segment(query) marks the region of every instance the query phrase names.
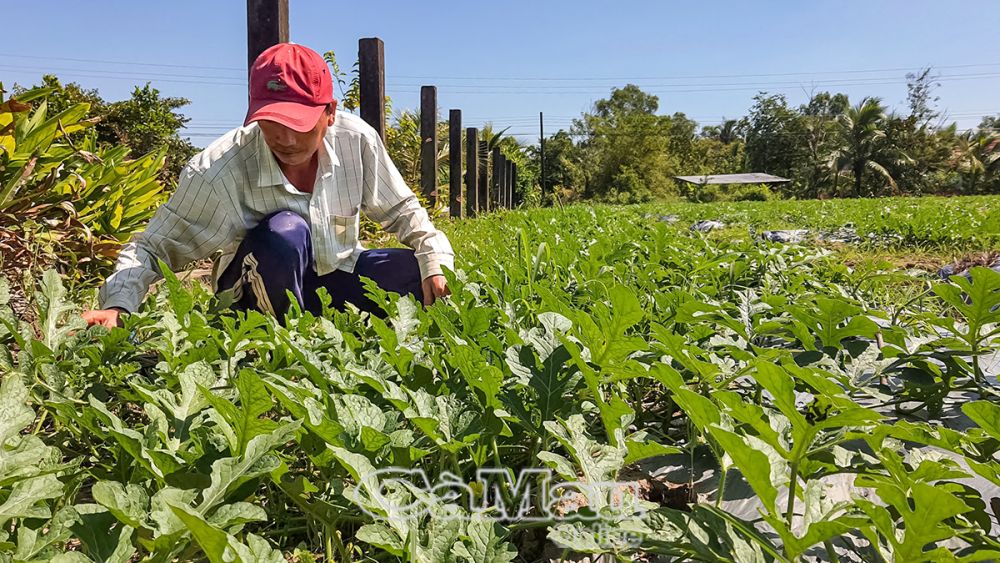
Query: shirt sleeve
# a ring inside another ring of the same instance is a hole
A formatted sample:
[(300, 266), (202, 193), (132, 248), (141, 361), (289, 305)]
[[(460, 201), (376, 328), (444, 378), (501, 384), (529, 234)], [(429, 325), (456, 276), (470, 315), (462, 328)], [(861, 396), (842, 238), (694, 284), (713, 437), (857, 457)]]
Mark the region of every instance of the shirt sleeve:
[(422, 279), (443, 273), (442, 267), (454, 269), (454, 253), (450, 242), (444, 233), (435, 228), (417, 197), (407, 185), (396, 167), (391, 160), (384, 144), (378, 135), (373, 135), (374, 140), (369, 140), (362, 153), (364, 187), (361, 207), (368, 217), (377, 222), (386, 230), (395, 234), (402, 243), (413, 249), (420, 269)]
[(134, 236), (121, 250), (114, 271), (107, 279), (98, 294), (99, 308), (120, 307), (130, 312), (138, 311), (151, 284), (162, 277), (157, 261), (162, 259), (172, 271), (177, 271), (191, 262), (205, 258), (226, 245), (238, 233), (231, 201), (221, 196), (216, 186), (190, 167), (185, 167), (181, 172), (177, 189), (152, 217), (145, 231)]

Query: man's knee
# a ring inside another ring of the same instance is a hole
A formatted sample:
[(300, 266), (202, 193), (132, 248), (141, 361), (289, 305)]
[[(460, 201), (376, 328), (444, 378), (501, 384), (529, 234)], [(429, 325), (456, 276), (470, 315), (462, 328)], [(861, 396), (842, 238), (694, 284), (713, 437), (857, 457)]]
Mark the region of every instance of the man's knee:
[(421, 279), (419, 265), (414, 253), (411, 249), (390, 248), (392, 249), (373, 249), (365, 252), (359, 261), (355, 271), (359, 275), (373, 279), (381, 288), (401, 294), (411, 293), (422, 300), (421, 285)]
[(380, 277), (405, 278), (420, 277), (419, 265), (413, 250), (400, 248), (371, 249), (364, 253), (359, 265), (364, 275), (373, 274)]
[(287, 210), (277, 212), (265, 217), (253, 231), (252, 235), (259, 244), (286, 251), (307, 248), (310, 237), (310, 229), (306, 220), (296, 213)]

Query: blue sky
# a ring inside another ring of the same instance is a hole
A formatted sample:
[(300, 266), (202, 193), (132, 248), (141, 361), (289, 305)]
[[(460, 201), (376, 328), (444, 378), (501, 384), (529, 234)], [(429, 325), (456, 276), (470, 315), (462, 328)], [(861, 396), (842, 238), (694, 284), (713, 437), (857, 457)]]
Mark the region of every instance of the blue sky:
[[(633, 83), (659, 96), (661, 113), (683, 112), (705, 125), (744, 115), (758, 90), (786, 94), (793, 104), (803, 103), (811, 91), (831, 90), (847, 93), (854, 102), (866, 95), (880, 96), (890, 107), (905, 109), (907, 71), (930, 65), (940, 76), (939, 107), (963, 128), (976, 126), (982, 115), (1000, 114), (1000, 1), (847, 0), (656, 2), (652, 1), (360, 2), (290, 1), (290, 39), (320, 51), (335, 50), (344, 70), (354, 64), (359, 37), (379, 36), (385, 43), (387, 86), (395, 109), (418, 108), (420, 85), (437, 84), (440, 115), (452, 108), (462, 109), (466, 127), (489, 121), (529, 142), (536, 142), (538, 111), (545, 111), (547, 134), (563, 127), (615, 87)], [(165, 95), (186, 97), (193, 102), (181, 111), (192, 118), (187, 132), (199, 147), (243, 121), (246, 99), (246, 0), (95, 1), (41, 0), (31, 5), (31, 15), (6, 28), (0, 55), (0, 80), (6, 83), (36, 84), (44, 71), (98, 90), (109, 101), (126, 98), (133, 86), (149, 81)]]

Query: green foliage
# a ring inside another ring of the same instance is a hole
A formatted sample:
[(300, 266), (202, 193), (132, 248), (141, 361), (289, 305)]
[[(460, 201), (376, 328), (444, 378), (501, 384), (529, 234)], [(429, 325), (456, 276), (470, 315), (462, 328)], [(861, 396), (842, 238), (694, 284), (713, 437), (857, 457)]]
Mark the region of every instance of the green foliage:
[(134, 156), (163, 151), (165, 162), (159, 177), (164, 184), (174, 186), (182, 168), (197, 151), (189, 141), (181, 138), (180, 131), (190, 119), (175, 111), (191, 102), (185, 98), (161, 97), (160, 92), (148, 83), (142, 87), (135, 87), (129, 99), (108, 104), (98, 126), (99, 142), (111, 145), (127, 145)]
[(356, 110), (360, 107), (360, 86), (358, 68), (358, 61), (355, 61), (352, 70), (350, 82), (348, 84), (346, 72), (343, 72), (338, 62), (334, 51), (328, 51), (323, 54), (324, 59), (331, 67), (332, 75), (338, 88), (340, 89), (340, 102), (342, 109), (352, 112)]
[[(97, 91), (83, 89), (79, 84), (71, 82), (64, 85), (55, 75), (43, 75), (41, 84), (31, 89), (15, 86), (13, 92), (15, 99), (31, 90), (42, 88), (49, 90), (45, 100), (52, 115), (84, 102), (89, 105), (88, 117), (95, 123), (89, 133), (94, 137), (92, 142), (98, 148), (127, 146), (130, 155), (163, 154), (164, 164), (157, 174), (160, 182), (169, 187), (175, 187), (180, 170), (197, 151), (189, 141), (181, 138), (180, 132), (190, 120), (176, 111), (190, 103), (186, 98), (161, 97), (159, 90), (148, 84), (135, 87), (129, 99), (113, 102), (104, 101)], [(85, 133), (69, 136), (72, 141), (79, 142)]]
[[(686, 221), (705, 213), (705, 206), (680, 203), (670, 206), (580, 206), (510, 213), (447, 224), (460, 258), (457, 270), (445, 272), (453, 295), (428, 308), (369, 284), (369, 293), (386, 317), (328, 309), (320, 316), (294, 310), (284, 322), (255, 312), (229, 312), (200, 284), (188, 289), (170, 272), (141, 313), (126, 316), (124, 328), (83, 327), (56, 273), (45, 275), (35, 298), (41, 332), (13, 319), (0, 286), (0, 370), (0, 560), (279, 561), (296, 553), (301, 560), (508, 561), (546, 558), (546, 541), (559, 550), (629, 559), (658, 556), (699, 561), (791, 561), (832, 556), (834, 544), (861, 545), (874, 560), (991, 559), (1000, 551), (982, 494), (961, 482), (973, 473), (1000, 484), (1000, 410), (979, 360), (1000, 350), (1000, 275), (985, 269), (935, 282), (924, 301), (879, 296), (879, 285), (844, 267), (840, 258), (810, 245), (777, 246), (744, 236), (690, 232)], [(837, 202), (718, 204), (719, 218), (739, 227), (795, 219), (840, 226), (848, 217), (867, 233), (895, 229), (947, 244), (996, 243), (997, 198)], [(701, 494), (666, 504), (629, 487), (601, 488), (662, 455), (689, 461), (673, 486), (685, 487), (697, 454), (721, 478)], [(971, 428), (954, 431), (937, 419), (941, 396), (962, 391)], [(574, 482), (547, 499), (524, 492), (540, 482), (516, 483), (520, 470), (551, 468), (554, 480)], [(746, 483), (760, 503), (758, 514), (739, 516), (725, 509), (727, 483)], [(832, 478), (866, 489), (866, 496), (835, 496)], [(435, 489), (382, 471), (422, 470)], [(651, 211), (681, 214), (679, 225), (648, 221)], [(893, 409), (904, 405), (927, 421), (892, 419)], [(576, 495), (590, 486), (605, 494)]]
[(831, 158), (832, 166), (836, 174), (848, 173), (852, 175), (854, 187), (853, 194), (856, 198), (865, 195), (875, 195), (870, 182), (868, 194), (862, 192), (866, 174), (875, 176), (894, 190), (898, 189), (897, 184), (890, 171), (890, 166), (908, 158), (889, 144), (885, 143), (886, 133), (882, 128), (886, 120), (885, 110), (878, 99), (866, 98), (837, 118), (838, 130), (841, 140), (839, 149), (835, 151)]
[(48, 246), (45, 251), (51, 262), (65, 270), (82, 268), (82, 275), (101, 275), (106, 272), (120, 243), (142, 228), (164, 199), (163, 186), (158, 177), (165, 158), (164, 148), (131, 160), (128, 146), (101, 146), (91, 133), (96, 120), (88, 117), (89, 105), (85, 102), (74, 104), (55, 114), (50, 113), (46, 98), (53, 90), (37, 89), (0, 103), (0, 125), (5, 131), (0, 137), (0, 213), (21, 237), (34, 238)]
[[(592, 111), (575, 120), (569, 131), (558, 131), (546, 140), (546, 183), (561, 202), (585, 198), (625, 203), (672, 195), (670, 176), (762, 172), (790, 178), (792, 182), (776, 188), (781, 196), (800, 198), (863, 197), (894, 195), (1000, 193), (1000, 144), (995, 120), (986, 117), (977, 129), (959, 133), (955, 125), (936, 124), (937, 117), (934, 76), (929, 69), (908, 76), (910, 115), (888, 114), (879, 100), (865, 97), (853, 107), (845, 94), (818, 92), (799, 108), (791, 107), (784, 95), (759, 93), (746, 116), (703, 127), (696, 136), (696, 124), (680, 113), (660, 116), (658, 99), (633, 85), (613, 89), (610, 98), (597, 101)], [(696, 202), (727, 200), (726, 193), (709, 187), (689, 193), (682, 186), (680, 194)]]
[(789, 106), (784, 95), (766, 95), (762, 93), (754, 97), (754, 103), (743, 123), (746, 141), (746, 155), (748, 171), (762, 172), (790, 178), (801, 164), (805, 155), (805, 148), (801, 140), (805, 133), (805, 127), (797, 112)]
[(1000, 129), (994, 125), (991, 129), (985, 119), (979, 130), (967, 132), (955, 138), (956, 149), (951, 158), (954, 165), (957, 169), (957, 174), (953, 176), (954, 188), (961, 194), (1000, 193)]
[(610, 98), (595, 101), (593, 113), (586, 113), (574, 122), (571, 133), (579, 139), (578, 146), (583, 154), (577, 159), (582, 165), (583, 181), (582, 197), (618, 202), (647, 200), (652, 196), (664, 196), (672, 191), (671, 172), (677, 169), (674, 159), (684, 156), (670, 150), (685, 145), (693, 135), (694, 124), (680, 114), (671, 117), (655, 115), (659, 106), (658, 97), (642, 92), (635, 84), (613, 89)]
[(733, 190), (731, 196), (733, 201), (768, 201), (776, 197), (773, 191), (766, 184), (759, 184), (755, 185), (747, 185), (741, 186)]
[(682, 188), (683, 194), (689, 201), (697, 203), (706, 203), (724, 201), (732, 201), (736, 202), (747, 201), (767, 201), (777, 198), (776, 194), (766, 185), (762, 184), (734, 185), (727, 186), (711, 185), (697, 185), (685, 184)]

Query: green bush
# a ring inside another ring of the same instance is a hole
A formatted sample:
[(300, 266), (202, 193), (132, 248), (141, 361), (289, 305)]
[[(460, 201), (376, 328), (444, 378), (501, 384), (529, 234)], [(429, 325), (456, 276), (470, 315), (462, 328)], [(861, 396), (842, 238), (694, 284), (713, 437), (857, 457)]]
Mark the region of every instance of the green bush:
[(717, 185), (696, 185), (686, 191), (686, 198), (690, 201), (697, 203), (709, 203), (724, 200), (723, 194)]
[(754, 185), (734, 185), (726, 189), (718, 185), (694, 185), (685, 190), (685, 196), (689, 201), (697, 203), (705, 203), (735, 201), (768, 201), (776, 198), (776, 194), (764, 184), (756, 184)]
[[(48, 88), (37, 88), (5, 101), (0, 88), (0, 222), (11, 232), (18, 231), (22, 240), (49, 241), (49, 265), (64, 263), (70, 271), (82, 264), (95, 275), (105, 274), (121, 243), (142, 228), (165, 198), (164, 188), (158, 177), (165, 160), (165, 147), (136, 159), (129, 159), (129, 146), (99, 145), (92, 128), (97, 120), (88, 118), (90, 103), (76, 103), (51, 116), (45, 98), (52, 90)], [(28, 102), (41, 100), (34, 108)]]
[(760, 183), (755, 185), (743, 185), (737, 186), (729, 192), (729, 201), (767, 201), (775, 198), (775, 193), (766, 185)]
[(612, 186), (608, 193), (602, 198), (608, 202), (621, 204), (640, 203), (652, 200), (652, 193), (644, 179), (637, 170), (631, 167), (625, 167), (615, 175), (612, 181)]

